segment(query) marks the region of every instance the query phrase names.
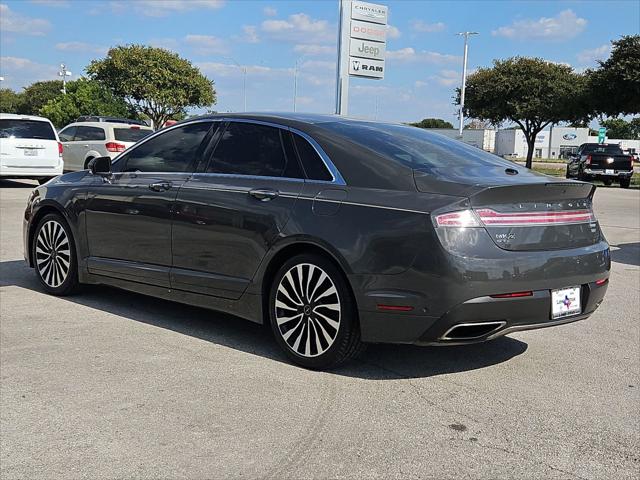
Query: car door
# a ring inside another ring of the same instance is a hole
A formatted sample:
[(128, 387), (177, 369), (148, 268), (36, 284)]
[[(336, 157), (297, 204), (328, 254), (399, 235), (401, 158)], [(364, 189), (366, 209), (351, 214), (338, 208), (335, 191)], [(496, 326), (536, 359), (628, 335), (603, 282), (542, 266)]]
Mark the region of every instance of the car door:
[(582, 154), (583, 148), (581, 147), (570, 157), (569, 168), (570, 174), (575, 176), (579, 173), (580, 161)]
[(64, 169), (65, 171), (72, 170), (76, 170), (77, 159), (73, 157), (76, 153), (74, 139), (77, 127), (71, 124), (59, 132), (59, 138), (63, 146), (63, 153)]
[(173, 266), (171, 272), (171, 288), (196, 292), (232, 299), (238, 299), (246, 289), (265, 255), (287, 223), (294, 204), (304, 185), (303, 173), (293, 149), (289, 130), (275, 126), (245, 121), (231, 121), (220, 128), (213, 140), (215, 148), (206, 167), (192, 176), (179, 191), (176, 203), (172, 236), (173, 240)]
[(168, 287), (171, 262), (171, 224), (175, 197), (180, 188), (192, 174), (207, 142), (212, 125), (212, 121), (194, 121), (162, 132), (140, 143), (116, 159), (111, 177), (97, 177), (88, 194), (86, 212), (86, 226), (89, 255), (88, 266), (90, 272), (156, 285)]
[(106, 138), (105, 130), (101, 127), (91, 126), (77, 126), (77, 129), (74, 140), (74, 158), (76, 162), (74, 166), (76, 170), (82, 170), (87, 168), (86, 161), (90, 156), (94, 158), (100, 155), (99, 148), (104, 145)]

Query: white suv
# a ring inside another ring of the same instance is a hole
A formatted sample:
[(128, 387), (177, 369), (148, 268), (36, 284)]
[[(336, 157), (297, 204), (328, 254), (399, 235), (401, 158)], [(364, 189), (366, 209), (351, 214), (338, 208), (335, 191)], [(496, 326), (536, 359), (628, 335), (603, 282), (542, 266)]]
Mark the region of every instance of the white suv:
[(106, 156), (113, 158), (143, 138), (153, 132), (153, 128), (143, 125), (120, 122), (95, 121), (97, 122), (76, 122), (68, 125), (58, 133), (64, 147), (64, 155), (65, 171), (75, 171), (87, 169), (89, 161), (94, 158)]
[(0, 178), (15, 178), (36, 179), (43, 183), (48, 180), (63, 173), (63, 147), (52, 124), (48, 119), (40, 117), (0, 113)]

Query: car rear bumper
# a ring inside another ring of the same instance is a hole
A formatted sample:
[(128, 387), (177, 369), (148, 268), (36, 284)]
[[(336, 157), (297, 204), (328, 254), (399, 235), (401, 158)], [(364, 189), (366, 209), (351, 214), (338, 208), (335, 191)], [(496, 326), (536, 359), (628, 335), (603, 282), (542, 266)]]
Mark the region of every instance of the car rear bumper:
[[(598, 308), (607, 290), (610, 265), (609, 246), (604, 240), (589, 247), (552, 252), (501, 252), (493, 259), (463, 258), (457, 256), (458, 270), (452, 270), (449, 262), (448, 272), (427, 274), (409, 270), (406, 274), (370, 276), (350, 276), (359, 310), (362, 341), (376, 343), (400, 343), (424, 345), (453, 345), (483, 342), (515, 331), (542, 328), (587, 318)], [(581, 310), (579, 314), (557, 319), (551, 317), (551, 290), (581, 285)], [(530, 296), (510, 298), (495, 298), (491, 296), (514, 292), (531, 292)], [(433, 260), (437, 264), (443, 260)]]
[(627, 171), (625, 170), (611, 170), (607, 172), (607, 170), (595, 169), (585, 169), (584, 172), (587, 176), (588, 175), (595, 177), (624, 177), (630, 177), (634, 174), (632, 170)]
[(31, 178), (54, 177), (63, 174), (63, 163), (62, 159), (56, 159), (55, 163), (51, 161), (46, 161), (52, 165), (21, 165), (16, 161), (12, 162), (8, 160), (3, 160), (0, 164), (0, 177), (9, 178)]

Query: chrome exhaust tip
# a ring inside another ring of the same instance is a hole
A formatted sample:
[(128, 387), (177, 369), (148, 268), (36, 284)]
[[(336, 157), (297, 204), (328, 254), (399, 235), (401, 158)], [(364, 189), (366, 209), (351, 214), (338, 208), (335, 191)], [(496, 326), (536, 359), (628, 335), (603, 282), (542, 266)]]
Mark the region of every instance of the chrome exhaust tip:
[(506, 325), (507, 321), (491, 321), (489, 322), (481, 322), (456, 324), (446, 331), (445, 334), (440, 337), (441, 340), (456, 341), (473, 340), (483, 338), (495, 333)]

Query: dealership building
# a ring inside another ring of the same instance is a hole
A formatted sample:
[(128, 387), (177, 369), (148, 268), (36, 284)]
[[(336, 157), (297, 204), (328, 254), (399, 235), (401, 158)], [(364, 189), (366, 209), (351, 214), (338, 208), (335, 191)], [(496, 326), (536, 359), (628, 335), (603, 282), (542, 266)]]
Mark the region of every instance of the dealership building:
[[(580, 145), (584, 143), (598, 143), (598, 137), (589, 135), (589, 128), (559, 127), (554, 127), (541, 132), (536, 136), (534, 150), (534, 158), (565, 159), (569, 155), (576, 152)], [(527, 141), (521, 129), (506, 129), (502, 130), (488, 129), (467, 129), (463, 131), (462, 141), (469, 144), (504, 157), (515, 158), (524, 158), (527, 154)], [(614, 139), (606, 137), (605, 143), (614, 144), (619, 144), (623, 150), (633, 153), (640, 153), (640, 140)], [(457, 129), (432, 129), (436, 132), (452, 138), (459, 138)]]

